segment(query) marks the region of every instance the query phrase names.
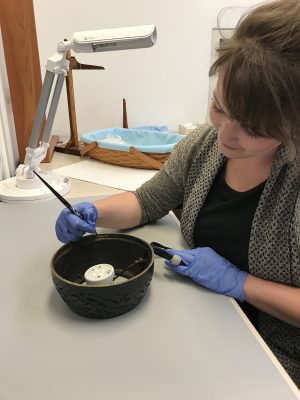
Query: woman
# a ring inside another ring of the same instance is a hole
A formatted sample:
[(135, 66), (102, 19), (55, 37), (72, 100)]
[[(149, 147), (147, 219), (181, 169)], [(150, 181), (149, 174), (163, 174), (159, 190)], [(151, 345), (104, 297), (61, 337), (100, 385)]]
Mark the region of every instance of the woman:
[(174, 254), (179, 254), (187, 266), (168, 266), (210, 289), (233, 297), (240, 301), (241, 306), (297, 385), (300, 386), (300, 178), (298, 142), (300, 135), (300, 3), (296, 0), (277, 0), (251, 10), (241, 19), (232, 38), (223, 41), (218, 51), (219, 55), (209, 74), (219, 74), (210, 109), (211, 124), (201, 127), (177, 145), (167, 163), (154, 177), (135, 192), (122, 194), (94, 203), (80, 203), (75, 208), (84, 215), (82, 221), (65, 209), (57, 219), (56, 230), (59, 240), (65, 242), (77, 240), (86, 232), (95, 232), (95, 223), (102, 227), (129, 228), (160, 218), (172, 210), (182, 206), (181, 227), (183, 237), (192, 249), (179, 251), (169, 250)]

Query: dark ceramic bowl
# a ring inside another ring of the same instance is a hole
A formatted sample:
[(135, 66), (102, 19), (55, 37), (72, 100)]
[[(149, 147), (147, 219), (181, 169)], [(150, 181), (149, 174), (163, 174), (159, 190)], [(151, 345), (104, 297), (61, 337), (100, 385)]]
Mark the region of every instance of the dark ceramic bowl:
[[(112, 318), (128, 312), (139, 304), (144, 297), (152, 278), (154, 266), (154, 257), (152, 247), (146, 242), (133, 236), (122, 234), (98, 234), (84, 237), (80, 240), (63, 246), (55, 253), (51, 261), (51, 273), (54, 284), (58, 292), (66, 304), (76, 313), (86, 317), (95, 318)], [(96, 264), (105, 263), (113, 265), (116, 273), (140, 258), (144, 260), (121, 275), (128, 281), (104, 286), (91, 286), (84, 283), (84, 274), (87, 269)]]

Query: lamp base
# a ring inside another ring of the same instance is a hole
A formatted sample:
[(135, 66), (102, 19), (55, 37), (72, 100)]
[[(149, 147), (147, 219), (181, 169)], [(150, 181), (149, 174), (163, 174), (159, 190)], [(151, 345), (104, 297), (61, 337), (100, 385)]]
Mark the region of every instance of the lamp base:
[[(21, 188), (17, 187), (16, 180), (16, 176), (5, 180), (0, 181), (0, 201), (8, 203), (20, 203), (26, 201), (32, 201), (48, 199), (54, 199), (55, 197), (53, 193), (40, 181), (39, 187), (29, 188)], [(71, 181), (69, 178), (50, 172), (41, 172), (40, 173), (47, 182), (58, 192), (63, 196), (71, 190)], [(35, 182), (35, 187), (37, 182)]]

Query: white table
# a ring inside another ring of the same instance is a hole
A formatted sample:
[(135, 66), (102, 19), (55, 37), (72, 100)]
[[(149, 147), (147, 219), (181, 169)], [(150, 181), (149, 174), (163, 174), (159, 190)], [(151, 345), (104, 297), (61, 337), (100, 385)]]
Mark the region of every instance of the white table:
[[(196, 399), (213, 400), (225, 399), (236, 400), (286, 400), (299, 398), (295, 388), (282, 375), (243, 320), (231, 301), (224, 296), (212, 293), (187, 279), (164, 268), (162, 260), (156, 259), (154, 276), (149, 290), (143, 302), (132, 311), (115, 319), (101, 320), (86, 319), (73, 313), (62, 301), (55, 289), (50, 276), (50, 258), (61, 245), (55, 237), (54, 224), (57, 216), (62, 207), (56, 199), (22, 205), (0, 203), (1, 229), (1, 282), (0, 299), (1, 315), (0, 374), (0, 400), (7, 400), (100, 400)], [(155, 223), (129, 232), (148, 241), (157, 241), (176, 248), (184, 246), (176, 221), (170, 215)]]

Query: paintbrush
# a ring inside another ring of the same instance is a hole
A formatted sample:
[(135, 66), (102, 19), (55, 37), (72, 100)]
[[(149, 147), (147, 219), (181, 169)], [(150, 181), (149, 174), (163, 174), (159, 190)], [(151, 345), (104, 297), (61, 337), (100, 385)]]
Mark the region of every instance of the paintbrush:
[(73, 208), (71, 204), (59, 193), (46, 181), (35, 171), (33, 171), (36, 176), (42, 181), (55, 196), (55, 197), (63, 203), (65, 207), (69, 209), (69, 211), (78, 217), (82, 219), (84, 219), (83, 218), (82, 214), (77, 211), (77, 210)]

